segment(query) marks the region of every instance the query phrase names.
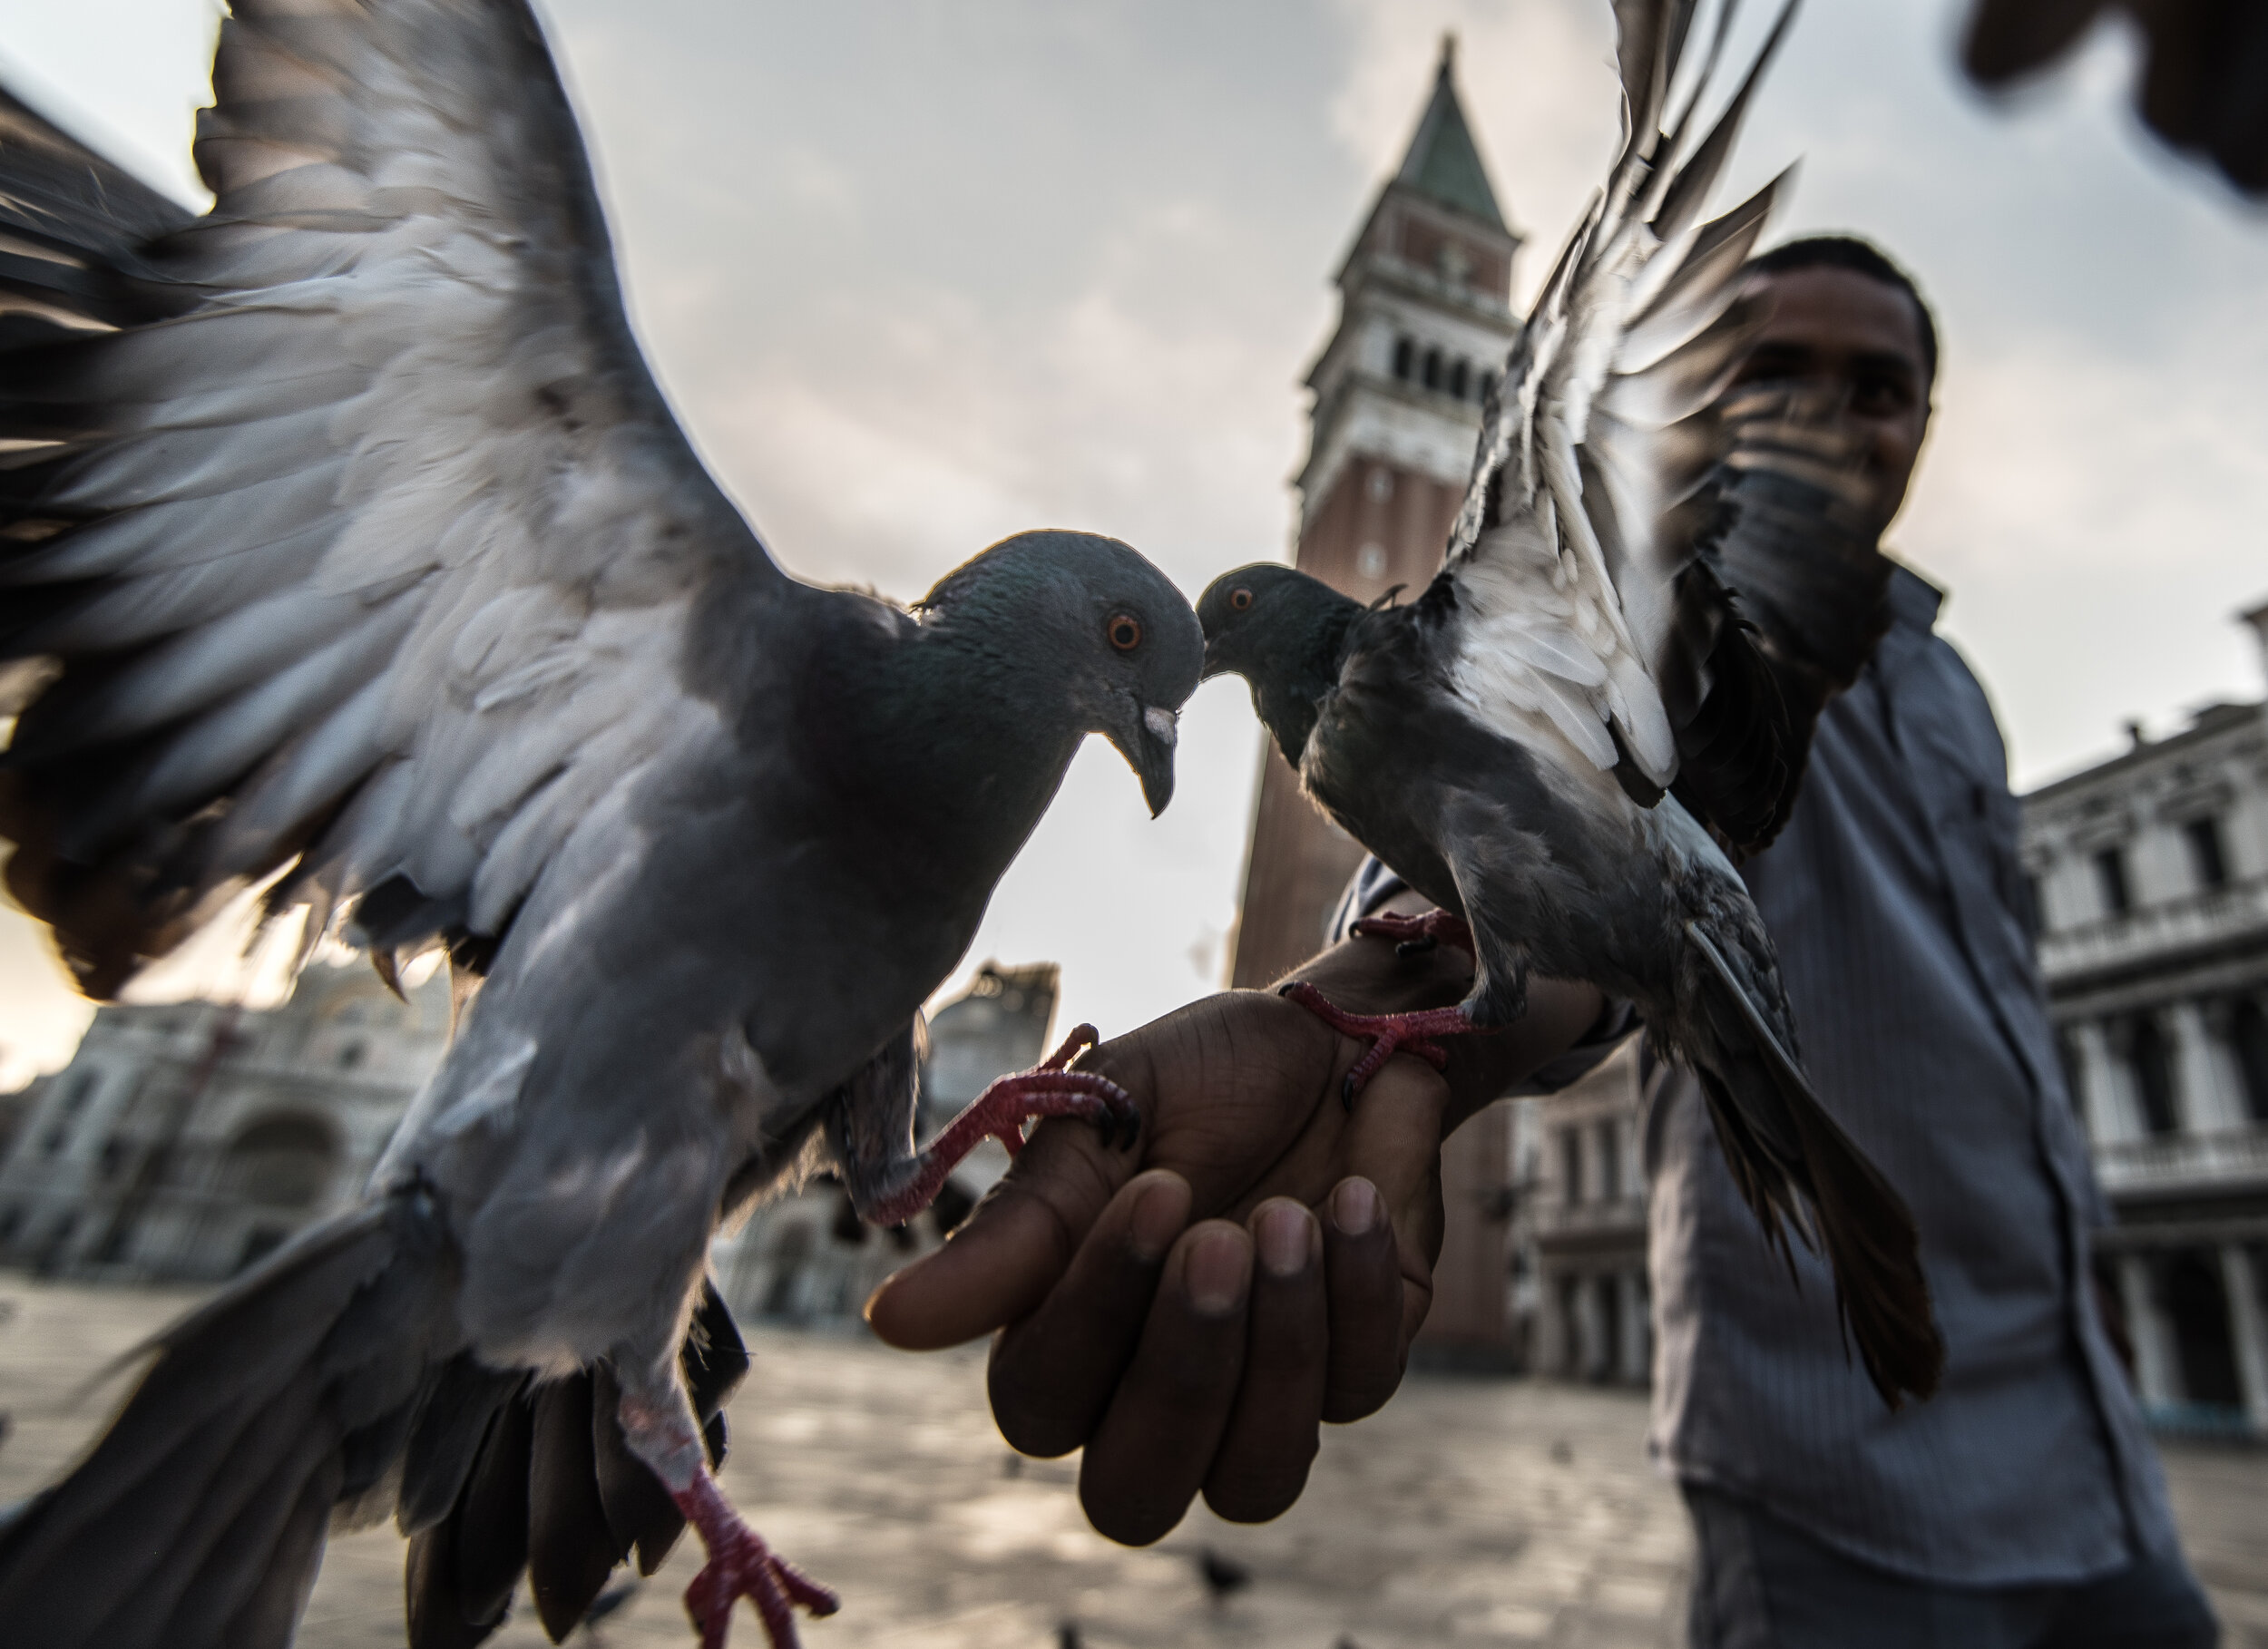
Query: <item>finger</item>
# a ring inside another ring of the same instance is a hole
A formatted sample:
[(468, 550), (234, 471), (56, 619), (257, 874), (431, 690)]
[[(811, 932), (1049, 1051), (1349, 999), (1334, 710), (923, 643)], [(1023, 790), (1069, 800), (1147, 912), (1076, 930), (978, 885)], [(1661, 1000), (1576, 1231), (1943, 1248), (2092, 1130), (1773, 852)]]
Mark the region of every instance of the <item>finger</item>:
[(1311, 1211), (1295, 1200), (1279, 1197), (1262, 1205), (1249, 1224), (1256, 1258), (1247, 1323), (1246, 1362), (1241, 1388), (1203, 1487), (1206, 1501), (1217, 1514), (1232, 1521), (1262, 1522), (1278, 1516), (1300, 1497), (1317, 1449), (1326, 1382), (1327, 1319), (1321, 1229)]
[(1322, 1226), (1329, 1342), (1322, 1418), (1334, 1424), (1361, 1419), (1383, 1406), (1397, 1388), (1405, 1364), (1405, 1287), (1398, 1246), (1377, 1188), (1358, 1176), (1340, 1182), (1324, 1206)]
[(1138, 1351), (1082, 1459), (1080, 1493), (1090, 1519), (1100, 1533), (1128, 1545), (1147, 1545), (1178, 1524), (1206, 1477), (1235, 1401), (1244, 1361), (1252, 1264), (1251, 1241), (1241, 1225), (1209, 1220), (1189, 1229), (1172, 1250)]
[(994, 1418), (1010, 1445), (1026, 1454), (1051, 1458), (1080, 1446), (1093, 1434), (1137, 1347), (1169, 1250), (1188, 1222), (1191, 1193), (1186, 1181), (1168, 1170), (1152, 1170), (1130, 1181), (1108, 1205), (1062, 1277), (1036, 1312), (1005, 1328), (994, 1342), (987, 1375)]
[(906, 1350), (935, 1350), (977, 1337), (1035, 1311), (1065, 1272), (1104, 1209), (1139, 1165), (1133, 1154), (1111, 1149), (1094, 1127), (1080, 1125), (1038, 1128), (1008, 1171), (943, 1245), (887, 1278), (866, 1303), (866, 1321), (884, 1342)]

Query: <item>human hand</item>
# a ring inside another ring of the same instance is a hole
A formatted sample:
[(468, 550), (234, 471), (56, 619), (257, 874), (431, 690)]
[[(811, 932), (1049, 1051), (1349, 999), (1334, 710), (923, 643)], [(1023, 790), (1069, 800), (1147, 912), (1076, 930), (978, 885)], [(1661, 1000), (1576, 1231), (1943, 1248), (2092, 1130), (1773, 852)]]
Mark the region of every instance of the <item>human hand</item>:
[[(1348, 1110), (1338, 1080), (1364, 1047), (1274, 994), (1234, 991), (1201, 1000), (1094, 1050), (1079, 1063), (1127, 1087), (1145, 1114), (1139, 1156), (1109, 1149), (1090, 1127), (1042, 1124), (1006, 1177), (946, 1246), (891, 1278), (868, 1305), (869, 1320), (885, 1341), (911, 1350), (952, 1344), (997, 1327), (990, 1389), (1002, 1435), (1024, 1452), (1054, 1456), (1082, 1446), (1081, 1499), (1100, 1531), (1135, 1545), (1166, 1534), (1198, 1491), (1225, 1517), (1259, 1521), (1286, 1510), (1303, 1488), (1322, 1420), (1348, 1421), (1376, 1410), (1393, 1392), (1431, 1298), (1431, 1268), (1442, 1241), (1439, 1143), (1454, 1124), (1596, 1020), (1600, 999), (1590, 988), (1535, 981), (1523, 1024), (1489, 1039), (1459, 1039), (1445, 1076), (1405, 1057), (1391, 1060)], [(1406, 959), (1377, 941), (1340, 946), (1301, 971), (1341, 1004), (1375, 1012), (1453, 1001), (1470, 983), (1470, 959), (1447, 947)]]

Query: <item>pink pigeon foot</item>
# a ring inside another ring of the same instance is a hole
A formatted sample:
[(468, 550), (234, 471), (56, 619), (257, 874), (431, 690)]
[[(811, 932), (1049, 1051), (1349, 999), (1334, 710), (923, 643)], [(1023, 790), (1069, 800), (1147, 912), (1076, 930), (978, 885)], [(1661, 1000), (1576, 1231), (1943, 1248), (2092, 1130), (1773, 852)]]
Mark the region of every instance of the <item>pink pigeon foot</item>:
[(1369, 1039), (1371, 1046), (1346, 1073), (1342, 1084), (1342, 1098), (1350, 1107), (1369, 1079), (1397, 1052), (1412, 1054), (1440, 1069), (1446, 1066), (1447, 1055), (1439, 1039), (1481, 1030), (1458, 1007), (1381, 1015), (1356, 1014), (1336, 1008), (1310, 983), (1297, 981), (1282, 988), (1281, 993), (1346, 1035)]
[(832, 1615), (840, 1607), (837, 1595), (777, 1556), (723, 1496), (711, 1475), (703, 1470), (689, 1489), (671, 1497), (703, 1540), (709, 1559), (683, 1595), (688, 1614), (701, 1634), (702, 1649), (726, 1649), (733, 1606), (739, 1598), (748, 1599), (763, 1622), (770, 1649), (797, 1649), (798, 1640), (791, 1609), (798, 1605), (816, 1618)]
[(1432, 949), (1436, 944), (1445, 942), (1475, 955), (1478, 951), (1469, 926), (1462, 917), (1437, 908), (1414, 915), (1387, 913), (1361, 919), (1353, 924), (1350, 933), (1358, 937), (1382, 937), (1396, 942), (1397, 954), (1411, 954)]
[(1130, 1094), (1099, 1074), (1065, 1069), (1075, 1057), (1100, 1040), (1095, 1027), (1081, 1023), (1051, 1058), (1033, 1069), (998, 1078), (920, 1153), (913, 1176), (904, 1187), (860, 1212), (871, 1223), (887, 1227), (904, 1223), (928, 1207), (955, 1166), (987, 1137), (998, 1138), (1012, 1156), (1022, 1148), (1026, 1121), (1061, 1115), (1086, 1118), (1102, 1127), (1106, 1139), (1131, 1143), (1139, 1127), (1139, 1114)]

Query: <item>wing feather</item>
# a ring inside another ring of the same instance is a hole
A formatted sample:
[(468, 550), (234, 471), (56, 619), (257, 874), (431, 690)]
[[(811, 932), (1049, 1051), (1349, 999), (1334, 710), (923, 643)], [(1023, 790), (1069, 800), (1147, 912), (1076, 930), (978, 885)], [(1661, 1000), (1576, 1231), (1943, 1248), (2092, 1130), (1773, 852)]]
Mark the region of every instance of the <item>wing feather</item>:
[[(215, 56), (216, 106), (200, 114), (195, 156), (216, 201), (202, 220), (151, 210), (122, 228), (93, 208), (54, 212), (44, 229), (76, 260), (87, 295), (54, 327), (0, 335), (0, 439), (18, 444), (0, 474), (0, 662), (46, 658), (61, 668), (19, 718), (0, 785), (0, 820), (17, 844), (9, 884), (57, 933), (85, 989), (106, 995), (237, 888), (284, 872), (274, 895), (327, 914), (386, 883), (388, 943), (497, 937), (575, 824), (663, 756), (698, 703), (681, 666), (692, 614), (728, 592), (758, 608), (792, 588), (690, 453), (631, 339), (579, 133), (526, 0), (237, 0)], [(0, 220), (21, 159), (0, 100)], [(0, 268), (0, 310), (19, 296)], [(22, 299), (58, 308), (47, 287)]]
[(22, 338), (64, 337), (153, 318), (183, 307), (180, 296), (147, 281), (138, 249), (150, 239), (177, 229), (190, 219), (187, 211), (111, 162), (93, 153), (7, 92), (0, 88), (0, 157), (5, 157), (8, 187), (0, 192), (0, 233), (7, 239), (0, 256), (0, 325)]
[[(74, 584), (120, 574), (168, 569), (260, 551), (303, 533), (336, 536), (345, 523), (331, 509), (337, 485), (337, 466), (325, 463), (300, 474), (269, 480), (244, 488), (229, 499), (230, 519), (225, 531), (215, 530), (210, 500), (153, 505), (102, 517), (10, 560), (0, 560), (0, 588)], [(0, 623), (15, 616), (0, 608)]]
[(297, 742), (279, 751), (257, 781), (247, 785), (212, 840), (211, 852), (224, 862), (218, 866), (222, 878), (242, 878), (255, 873), (273, 841), (302, 821), (313, 817), (349, 792), (383, 756), (382, 727), (386, 682), (373, 678)]
[[(139, 653), (119, 674), (96, 679), (82, 695), (71, 690), (81, 684), (67, 675), (52, 691), (56, 698), (39, 701), (42, 714), (21, 726), (9, 754), (29, 772), (56, 756), (132, 737), (208, 710), (223, 698), (286, 668), (329, 642), (358, 616), (353, 604), (308, 590), (289, 590)], [(34, 637), (28, 651), (50, 650)]]

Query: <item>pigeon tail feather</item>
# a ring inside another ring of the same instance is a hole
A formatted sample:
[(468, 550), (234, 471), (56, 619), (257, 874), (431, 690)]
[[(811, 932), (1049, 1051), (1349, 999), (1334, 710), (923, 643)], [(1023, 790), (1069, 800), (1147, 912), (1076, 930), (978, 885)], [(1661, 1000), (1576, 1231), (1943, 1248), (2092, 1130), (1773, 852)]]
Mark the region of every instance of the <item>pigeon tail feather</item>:
[(1925, 1400), (1937, 1390), (1946, 1354), (1920, 1262), (1918, 1232), (1901, 1198), (1805, 1087), (1783, 1087), (1791, 1115), (1803, 1138), (1807, 1186), (1827, 1260), (1836, 1279), (1838, 1312), (1848, 1338), (1885, 1403), (1895, 1411), (1907, 1395)]
[[(1946, 1352), (1920, 1260), (1918, 1231), (1903, 1199), (1817, 1098), (1790, 1048), (1774, 1032), (1722, 951), (1696, 922), (1686, 932), (1717, 989), (1709, 994), (1735, 1013), (1709, 1015), (1722, 1041), (1746, 1045), (1747, 1067), (1762, 1066), (1766, 1088), (1707, 1078), (1714, 1122), (1736, 1185), (1765, 1227), (1768, 1240), (1793, 1264), (1778, 1219), (1787, 1217), (1809, 1246), (1823, 1250), (1835, 1282), (1839, 1321), (1885, 1404), (1895, 1411), (1907, 1395), (1926, 1400), (1937, 1388)], [(1804, 1223), (1790, 1191), (1801, 1190), (1809, 1205), (1810, 1220)], [(1765, 1111), (1766, 1093), (1779, 1104)]]
[[(408, 1649), (475, 1649), (503, 1624), (513, 1592), (524, 1573), (546, 1633), (559, 1643), (589, 1619), (616, 1566), (634, 1556), (642, 1576), (655, 1574), (683, 1531), (686, 1520), (651, 1470), (630, 1451), (617, 1413), (620, 1382), (604, 1362), (540, 1387), (523, 1372), (486, 1377), (509, 1382), (493, 1387), (464, 1371), (473, 1363), (468, 1352), (444, 1372), (425, 1413), (436, 1414), (453, 1386), (475, 1386), (487, 1418), (474, 1449), (447, 1467), (445, 1500), (426, 1488), (414, 1498), (421, 1521), (412, 1526), (413, 1485), (423, 1488), (416, 1449), (404, 1478), (403, 1527), (412, 1537), (406, 1576)], [(680, 1351), (679, 1366), (713, 1470), (722, 1465), (728, 1445), (723, 1407), (749, 1368), (749, 1357), (723, 1298), (708, 1283)]]
[(430, 1197), (416, 1188), (317, 1228), (152, 1342), (157, 1356), (100, 1442), (70, 1476), (31, 1500), (0, 1533), (0, 1610), (14, 1640), (64, 1649), (285, 1649), (313, 1582), (329, 1526), (352, 1521), (392, 1489), (396, 1467), (436, 1361), (451, 1348), (455, 1256)]

